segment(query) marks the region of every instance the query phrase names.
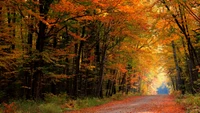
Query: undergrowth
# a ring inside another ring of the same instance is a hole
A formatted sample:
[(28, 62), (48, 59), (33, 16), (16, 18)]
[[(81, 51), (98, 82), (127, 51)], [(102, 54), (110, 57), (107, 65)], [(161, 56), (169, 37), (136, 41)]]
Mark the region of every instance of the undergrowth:
[(181, 104), (182, 105), (184, 105), (187, 111), (185, 112), (190, 113), (200, 113), (200, 94), (196, 94), (194, 95), (190, 94), (180, 95), (182, 94), (178, 91), (179, 92), (175, 92), (174, 95), (176, 98), (177, 102)]
[(55, 95), (51, 94), (45, 94), (45, 99), (42, 101), (24, 100), (17, 100), (13, 101), (10, 103), (4, 103), (0, 104), (0, 113), (62, 113), (66, 111), (75, 110), (82, 109), (80, 108), (85, 108), (89, 107), (96, 106), (110, 102), (114, 100), (121, 100), (137, 94), (132, 94), (124, 95), (119, 93), (114, 95), (113, 96), (108, 98), (106, 97), (101, 99), (101, 98), (88, 97), (86, 98), (79, 98), (75, 100), (70, 99), (66, 94)]

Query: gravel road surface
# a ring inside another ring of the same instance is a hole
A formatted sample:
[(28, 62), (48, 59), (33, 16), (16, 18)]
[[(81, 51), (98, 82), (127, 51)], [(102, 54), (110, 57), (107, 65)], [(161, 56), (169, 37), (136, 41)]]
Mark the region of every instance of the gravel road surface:
[(88, 108), (83, 109), (78, 111), (74, 111), (73, 113), (186, 113), (183, 107), (176, 103), (173, 97), (169, 95), (153, 95), (151, 96), (139, 96), (133, 97), (120, 101), (115, 101), (102, 105), (94, 107)]

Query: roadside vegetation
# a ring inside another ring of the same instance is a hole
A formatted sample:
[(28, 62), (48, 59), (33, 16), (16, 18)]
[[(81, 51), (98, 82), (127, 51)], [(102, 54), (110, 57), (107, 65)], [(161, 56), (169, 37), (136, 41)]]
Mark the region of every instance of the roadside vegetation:
[(79, 98), (75, 100), (69, 99), (71, 98), (65, 98), (68, 96), (65, 94), (56, 95), (50, 94), (46, 94), (44, 100), (40, 101), (26, 100), (14, 100), (9, 103), (10, 104), (2, 103), (0, 106), (0, 113), (62, 113), (67, 111), (78, 110), (84, 108), (101, 105), (112, 101), (116, 101), (120, 100), (133, 96), (140, 95), (138, 94), (129, 93), (128, 95), (121, 94), (123, 93), (119, 93), (112, 96), (113, 97), (105, 98), (99, 98), (91, 97), (83, 98)]
[(88, 107), (103, 104), (113, 100), (122, 99), (128, 97), (131, 92), (144, 95), (151, 95), (156, 94), (157, 89), (161, 88), (161, 91), (165, 85), (171, 91), (178, 91), (178, 100), (188, 108), (188, 111), (199, 110), (200, 76), (200, 1), (198, 0), (0, 0), (0, 112), (7, 113), (22, 113), (26, 112), (31, 113), (56, 113)]
[(194, 94), (196, 95), (188, 94), (182, 95), (180, 91), (176, 91), (172, 94), (175, 96), (177, 102), (182, 105), (186, 108), (186, 112), (189, 113), (200, 113), (200, 94)]

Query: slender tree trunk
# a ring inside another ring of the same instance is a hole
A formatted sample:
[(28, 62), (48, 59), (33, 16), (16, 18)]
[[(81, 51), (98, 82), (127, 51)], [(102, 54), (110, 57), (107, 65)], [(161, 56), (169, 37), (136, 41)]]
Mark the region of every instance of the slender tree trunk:
[(2, 28), (3, 17), (2, 13), (3, 5), (3, 1), (5, 0), (0, 0), (0, 24)]
[[(34, 68), (35, 72), (33, 76), (33, 97), (36, 99), (40, 98), (42, 93), (41, 90), (42, 89), (41, 82), (43, 75), (43, 71), (42, 73), (41, 67), (45, 66), (44, 65), (44, 63), (41, 55), (39, 55), (38, 58), (38, 60), (34, 62)], [(39, 30), (37, 39), (36, 44), (36, 51), (37, 49), (39, 53), (40, 53), (44, 51), (44, 47), (45, 39), (47, 39), (46, 34), (45, 35), (47, 28), (46, 24), (41, 21), (39, 21), (38, 28)], [(52, 0), (47, 1), (45, 0), (39, 0), (39, 12), (41, 17), (45, 20), (47, 20), (47, 14), (49, 10), (50, 6), (50, 4), (54, 1)]]
[[(80, 44), (75, 44), (75, 50), (74, 51), (76, 55), (75, 60), (75, 68), (74, 83), (73, 82), (74, 88), (73, 86), (74, 95), (73, 93), (74, 98), (77, 98), (78, 96), (78, 91), (80, 88), (80, 87), (78, 83), (78, 78), (80, 77), (79, 73), (80, 75), (79, 70), (80, 72), (80, 65), (81, 53), (83, 46), (84, 42), (82, 41), (80, 41)], [(84, 37), (85, 33), (85, 27), (83, 27), (82, 30), (82, 37)], [(83, 81), (79, 81), (80, 83)], [(82, 80), (82, 75), (81, 78)]]
[[(16, 20), (16, 13), (14, 9), (12, 9), (12, 16), (13, 14), (12, 21), (13, 25), (12, 34), (13, 39), (15, 39), (16, 35), (16, 26), (15, 28)], [(13, 41), (11, 47), (14, 51), (15, 47), (15, 43)]]
[[(66, 84), (66, 90), (67, 96), (68, 94), (71, 98), (73, 94), (72, 90), (73, 88), (73, 82), (72, 84), (73, 79), (74, 78), (70, 77), (70, 61), (68, 57), (69, 56), (66, 56), (65, 61), (66, 62), (65, 69), (65, 73), (67, 77)], [(66, 25), (65, 30), (66, 35), (65, 33), (66, 37), (65, 35), (66, 41), (65, 43), (67, 44), (64, 46), (68, 46), (69, 44), (70, 38), (68, 32), (68, 28)]]
[[(3, 39), (2, 32), (3, 34), (3, 23), (4, 21), (3, 12), (4, 0), (0, 0), (0, 30), (1, 28), (0, 33), (0, 41), (4, 40)], [(2, 44), (1, 41), (0, 44)]]
[(138, 93), (142, 93), (141, 90), (142, 82), (141, 77), (139, 77), (138, 84), (138, 90), (137, 91)]
[[(84, 41), (81, 40), (80, 43), (78, 52), (77, 63), (77, 72), (78, 70), (77, 74), (78, 72), (77, 76), (79, 76), (79, 87), (78, 88), (79, 92), (77, 93), (81, 94), (82, 88), (82, 73), (80, 73), (81, 62), (81, 58), (83, 57), (81, 57), (83, 53)], [(82, 31), (81, 38), (84, 38), (85, 32), (85, 26), (83, 26)]]
[(174, 90), (178, 89), (176, 87), (176, 85), (175, 78), (172, 76), (170, 76), (172, 84), (173, 91)]
[(98, 83), (97, 86), (97, 94), (96, 92), (97, 97), (99, 97), (103, 98), (103, 92), (102, 88), (103, 82), (104, 68), (105, 57), (106, 55), (107, 45), (105, 44), (102, 49), (102, 54), (100, 64), (99, 63), (100, 68), (98, 77), (99, 77)]
[[(112, 94), (116, 94), (116, 80), (114, 80), (113, 83), (112, 90)], [(111, 94), (111, 96), (112, 96), (112, 95)]]
[[(90, 78), (90, 70), (88, 69), (86, 69), (85, 76), (86, 74), (85, 81), (84, 85), (85, 83), (84, 87), (85, 85), (84, 89), (85, 93), (84, 92), (85, 96), (88, 96), (94, 93), (94, 89), (92, 88), (95, 87), (91, 84), (94, 82), (89, 80)], [(91, 63), (89, 59), (91, 56), (91, 52), (90, 52), (88, 44), (85, 46), (86, 51), (85, 49), (85, 53), (86, 59), (85, 63), (88, 65), (90, 65), (90, 63)]]
[(180, 90), (184, 92), (184, 88), (183, 90), (184, 85), (182, 81), (181, 74), (181, 70), (178, 63), (178, 60), (176, 51), (174, 41), (172, 41), (172, 45), (174, 58), (175, 67), (176, 67), (177, 76), (176, 87), (177, 89), (175, 90)]
[(186, 47), (185, 42), (183, 38), (184, 37), (181, 37), (182, 43), (184, 49), (185, 59), (185, 63), (186, 71), (185, 71), (188, 76), (187, 77), (189, 78), (189, 82), (190, 86), (188, 87), (190, 92), (193, 94), (194, 94), (193, 89), (194, 85), (192, 84), (194, 84), (192, 78), (193, 78), (192, 75), (192, 70), (190, 62), (190, 59), (188, 54), (186, 50)]
[[(32, 86), (33, 82), (32, 84), (33, 74), (33, 63), (34, 65), (33, 61), (30, 61), (29, 68), (30, 66), (30, 70), (29, 74), (25, 75), (25, 76), (27, 80), (27, 84), (26, 84), (29, 88), (28, 90), (27, 88), (26, 98), (29, 99), (30, 99), (31, 93), (33, 89)], [(29, 27), (28, 30), (28, 44), (27, 51), (28, 53), (27, 54), (31, 57), (32, 56), (32, 52), (33, 40), (33, 30), (32, 32), (33, 28), (33, 23), (34, 17), (33, 16), (29, 16), (30, 21), (32, 22), (30, 26), (27, 27)]]
[(131, 80), (130, 75), (128, 75), (127, 80), (126, 86), (127, 84), (126, 89), (126, 94), (128, 94), (129, 90), (130, 92), (131, 86)]
[(77, 83), (78, 85), (77, 81), (78, 83), (78, 77), (77, 79), (78, 75), (78, 71), (77, 67), (79, 66), (77, 66), (78, 64), (76, 63), (80, 61), (77, 61), (78, 57), (77, 59), (78, 55), (77, 57), (78, 53), (77, 55), (78, 49), (78, 44), (75, 44), (74, 48), (74, 52), (76, 55), (76, 56), (73, 61), (74, 66), (73, 66), (75, 69), (73, 73), (74, 74), (73, 77), (74, 75), (73, 80), (73, 95), (72, 95), (74, 99), (76, 99), (78, 95), (77, 96), (78, 91), (77, 93), (78, 89)]
[(106, 96), (109, 97), (109, 95), (110, 91), (109, 93), (110, 87), (110, 80), (107, 81), (106, 90)]
[[(56, 87), (56, 83), (53, 81), (51, 81), (51, 93), (55, 95), (56, 95), (58, 91), (56, 90), (57, 88)], [(57, 45), (57, 40), (56, 36), (54, 37), (53, 38), (53, 48), (56, 49)]]
[[(95, 53), (96, 63), (96, 67), (97, 67), (95, 71), (98, 72), (100, 72), (100, 54), (101, 56), (100, 51), (100, 47), (99, 34), (98, 35), (96, 38), (96, 42)], [(95, 89), (95, 96), (97, 96), (98, 98), (99, 94), (99, 88), (101, 87), (97, 86)], [(96, 86), (97, 84), (98, 86), (98, 82), (100, 81), (96, 80), (97, 82)], [(98, 76), (98, 75), (97, 74), (97, 76)]]
[(126, 81), (127, 73), (124, 73), (120, 84), (121, 88), (120, 88), (122, 92), (122, 93), (126, 92)]

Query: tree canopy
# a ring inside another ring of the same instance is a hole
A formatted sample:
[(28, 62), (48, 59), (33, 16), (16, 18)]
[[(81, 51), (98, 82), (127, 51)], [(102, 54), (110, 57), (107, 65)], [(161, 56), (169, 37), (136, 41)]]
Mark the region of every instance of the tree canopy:
[(71, 98), (76, 99), (80, 97), (88, 97), (90, 96), (103, 98), (105, 96), (109, 97), (119, 92), (125, 94), (130, 92), (146, 94), (156, 94), (158, 88), (163, 84), (171, 90), (180, 90), (183, 94), (186, 92), (194, 94), (200, 92), (200, 45), (199, 41), (200, 33), (200, 20), (199, 16), (200, 10), (200, 4), (198, 0), (190, 1), (186, 0), (89, 0), (0, 0), (0, 102), (11, 98), (36, 99), (42, 99), (45, 93), (51, 93), (55, 94), (65, 93)]

